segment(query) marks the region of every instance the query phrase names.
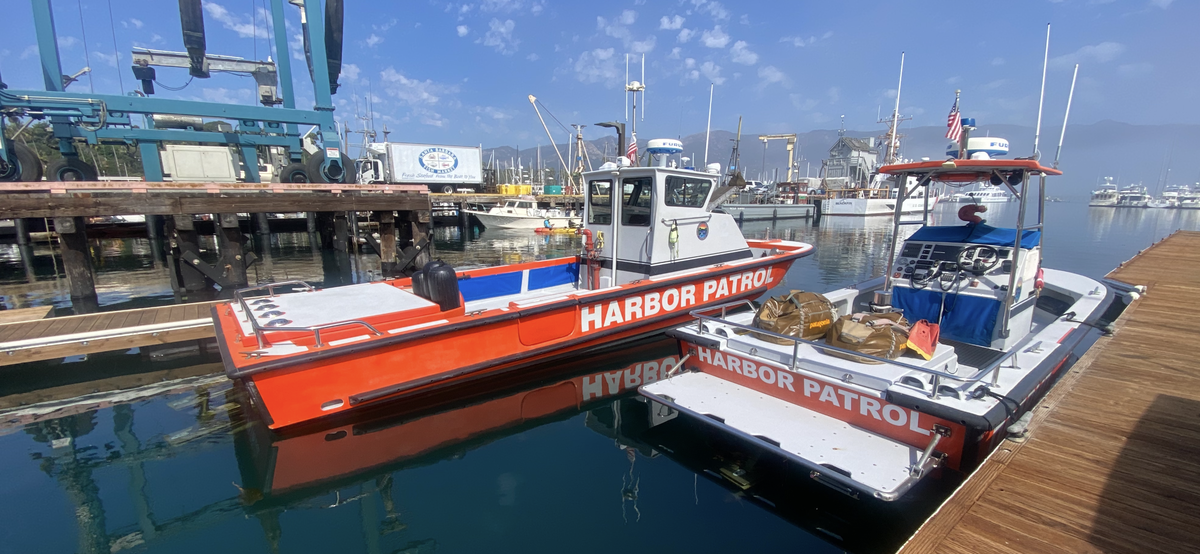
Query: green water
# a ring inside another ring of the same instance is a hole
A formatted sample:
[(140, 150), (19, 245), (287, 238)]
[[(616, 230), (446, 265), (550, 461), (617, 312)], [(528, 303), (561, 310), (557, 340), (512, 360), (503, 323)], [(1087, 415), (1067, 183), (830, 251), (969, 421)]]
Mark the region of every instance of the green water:
[[(253, 416), (238, 388), (212, 370), (216, 355), (202, 345), (179, 345), (172, 351), (129, 351), (0, 369), (0, 399), (53, 400), (0, 413), (0, 552), (492, 552), (737, 551), (887, 552), (902, 542), (955, 484), (954, 479), (929, 480), (896, 504), (857, 502), (816, 484), (781, 460), (685, 424), (647, 429), (645, 406), (625, 391), (575, 400), (562, 397), (564, 383), (596, 383), (606, 375), (634, 375), (675, 355), (673, 342), (659, 340), (530, 370), (523, 382), (485, 383), (463, 392), (452, 402), (388, 407), (362, 417), (284, 436), (271, 435)], [(1045, 265), (1098, 277), (1177, 228), (1200, 229), (1200, 211), (1090, 209), (1081, 204), (1048, 204)], [(808, 221), (745, 224), (744, 233), (812, 242), (818, 252), (794, 265), (781, 288), (830, 289), (882, 274), (890, 225), (887, 219), (826, 219), (816, 228)], [(164, 268), (145, 239), (124, 239), (96, 243), (100, 304), (111, 307), (173, 302)], [(438, 256), (455, 265), (484, 265), (562, 255), (578, 249), (577, 238), (512, 231), (463, 234), (453, 228), (437, 230)], [(51, 248), (43, 243), (25, 256), (13, 245), (0, 246), (0, 282), (8, 307), (51, 304), (69, 307)], [(263, 245), (271, 260), (258, 277), (322, 279), (321, 253), (313, 251), (305, 235), (280, 235)], [(745, 491), (721, 476), (722, 470), (744, 473), (751, 487)], [(1004, 224), (1015, 206), (991, 207), (990, 222)], [(956, 206), (938, 207), (934, 221), (951, 223)], [(365, 256), (354, 275), (367, 279), (376, 269)]]

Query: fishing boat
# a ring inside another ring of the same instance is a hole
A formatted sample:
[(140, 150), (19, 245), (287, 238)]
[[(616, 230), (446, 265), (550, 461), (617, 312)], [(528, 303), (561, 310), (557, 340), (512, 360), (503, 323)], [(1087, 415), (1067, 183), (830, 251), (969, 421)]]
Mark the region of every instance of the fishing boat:
[(275, 283), (236, 291), (233, 301), (214, 306), (213, 316), (227, 376), (244, 382), (273, 430), (383, 402), (413, 397), (522, 368), (529, 364), (632, 339), (689, 320), (689, 310), (733, 300), (754, 298), (781, 282), (791, 263), (812, 252), (812, 245), (786, 240), (744, 240), (732, 216), (712, 210), (709, 204), (720, 174), (668, 167), (664, 153), (649, 167), (631, 167), (627, 159), (584, 174), (587, 216), (582, 223), (583, 251), (577, 256), (462, 271), (434, 262), (410, 277), (319, 290), (303, 282)]
[[(651, 402), (652, 424), (662, 424), (680, 415), (772, 451), (803, 467), (814, 480), (855, 497), (895, 501), (934, 471), (971, 471), (1009, 433), (1019, 433), (1032, 414), (1028, 411), (1054, 382), (1066, 362), (1113, 299), (1107, 286), (1084, 276), (1042, 267), (1044, 178), (1062, 173), (1035, 160), (954, 159), (889, 165), (880, 170), (901, 179), (917, 179), (924, 188), (933, 183), (986, 181), (1014, 186), (1019, 207), (1016, 228), (991, 227), (978, 216), (987, 206), (962, 206), (963, 225), (931, 226), (926, 215), (918, 230), (899, 243), (902, 211), (896, 209), (887, 270), (882, 278), (825, 293), (834, 314), (822, 322), (867, 321), (864, 316), (938, 323), (941, 337), (923, 345), (926, 353), (883, 357), (855, 351), (848, 341), (808, 340), (755, 327), (755, 310), (732, 313), (738, 302), (694, 311), (696, 322), (668, 332), (679, 339), (684, 361), (679, 373), (639, 389)], [(1028, 206), (1038, 206), (1036, 222), (1029, 226), (1025, 217)], [(909, 351), (902, 342), (891, 345), (891, 352)]]
[(917, 186), (915, 181), (906, 181), (906, 191), (902, 196), (894, 176), (878, 172), (878, 152), (874, 138), (863, 139), (841, 136), (830, 150), (830, 157), (822, 163), (822, 183), (827, 197), (822, 206), (822, 215), (841, 216), (880, 216), (891, 215), (898, 204), (904, 214), (928, 212), (936, 206), (938, 198), (933, 193), (926, 198), (927, 188)]
[(1112, 177), (1104, 177), (1105, 181), (1098, 189), (1092, 192), (1089, 202), (1089, 206), (1094, 207), (1114, 207), (1117, 205), (1119, 196), (1117, 185), (1112, 183)]
[(777, 183), (772, 189), (754, 191), (749, 188), (733, 195), (720, 206), (722, 210), (740, 220), (745, 221), (788, 219), (813, 217), (816, 207), (809, 203), (807, 193), (809, 185), (808, 179), (802, 179), (796, 182)]
[(477, 219), (487, 228), (522, 229), (535, 229), (541, 227), (569, 227), (578, 226), (580, 219), (580, 215), (557, 208), (539, 209), (536, 201), (531, 199), (506, 200), (503, 205), (492, 207), (486, 211), (466, 209), (466, 212)]

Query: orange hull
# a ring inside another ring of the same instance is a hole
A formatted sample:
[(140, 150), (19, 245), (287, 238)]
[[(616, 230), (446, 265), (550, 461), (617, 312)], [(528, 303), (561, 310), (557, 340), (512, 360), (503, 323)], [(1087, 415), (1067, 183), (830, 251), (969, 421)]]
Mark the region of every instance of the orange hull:
[[(512, 302), (506, 307), (467, 313), (442, 312), (439, 320), (428, 321), (437, 315), (422, 314), (416, 326), (411, 319), (396, 322), (404, 331), (380, 326), (381, 335), (334, 346), (339, 337), (362, 332), (352, 330), (329, 334), (330, 340), (319, 347), (290, 333), (285, 336), (301, 346), (295, 354), (267, 357), (254, 357), (255, 338), (242, 336), (237, 317), (228, 304), (215, 306), (214, 317), (228, 375), (245, 381), (266, 414), (269, 427), (275, 430), (381, 401), (424, 393), (639, 336), (690, 321), (689, 311), (705, 306), (756, 297), (781, 282), (791, 263), (812, 251), (806, 246), (742, 262), (718, 265), (673, 277), (649, 279), (599, 291), (578, 291), (525, 307)], [(460, 273), (460, 279), (533, 266), (548, 266), (563, 261), (549, 261)], [(773, 241), (752, 241), (752, 247), (770, 247)], [(398, 287), (408, 284), (406, 280), (388, 283)]]

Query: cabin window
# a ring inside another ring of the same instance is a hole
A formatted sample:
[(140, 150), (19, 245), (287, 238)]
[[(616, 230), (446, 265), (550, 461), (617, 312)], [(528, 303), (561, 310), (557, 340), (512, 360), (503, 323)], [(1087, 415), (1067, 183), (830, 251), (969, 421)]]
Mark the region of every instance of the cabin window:
[(640, 177), (623, 180), (623, 203), (621, 217), (623, 225), (644, 226), (649, 226), (651, 221), (653, 177)]
[(612, 180), (595, 180), (589, 182), (588, 193), (588, 206), (589, 224), (608, 225), (612, 223), (612, 213), (611, 196)]
[(667, 206), (690, 207), (703, 207), (706, 201), (713, 181), (691, 177), (668, 176), (666, 180), (666, 195), (665, 202)]

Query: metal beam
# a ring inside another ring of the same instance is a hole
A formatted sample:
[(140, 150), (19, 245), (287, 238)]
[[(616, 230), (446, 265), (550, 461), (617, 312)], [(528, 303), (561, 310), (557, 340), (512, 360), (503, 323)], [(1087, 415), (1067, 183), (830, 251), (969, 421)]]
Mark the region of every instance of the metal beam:
[(306, 194), (273, 194), (246, 196), (132, 194), (105, 196), (94, 194), (63, 195), (27, 194), (0, 194), (0, 219), (58, 217), (94, 217), (118, 214), (172, 215), (177, 214), (336, 211), (428, 211), (430, 207), (428, 195), (410, 194), (336, 195), (310, 193)]
[[(175, 114), (228, 119), (316, 125), (333, 129), (332, 107), (324, 113), (313, 111), (166, 99), (98, 94), (86, 94), (46, 91), (10, 90), (0, 91), (0, 104), (7, 108), (20, 108), (50, 115), (67, 115), (67, 111), (97, 118), (102, 105), (107, 112), (125, 112), (147, 114)], [(59, 111), (46, 114), (46, 109)]]

